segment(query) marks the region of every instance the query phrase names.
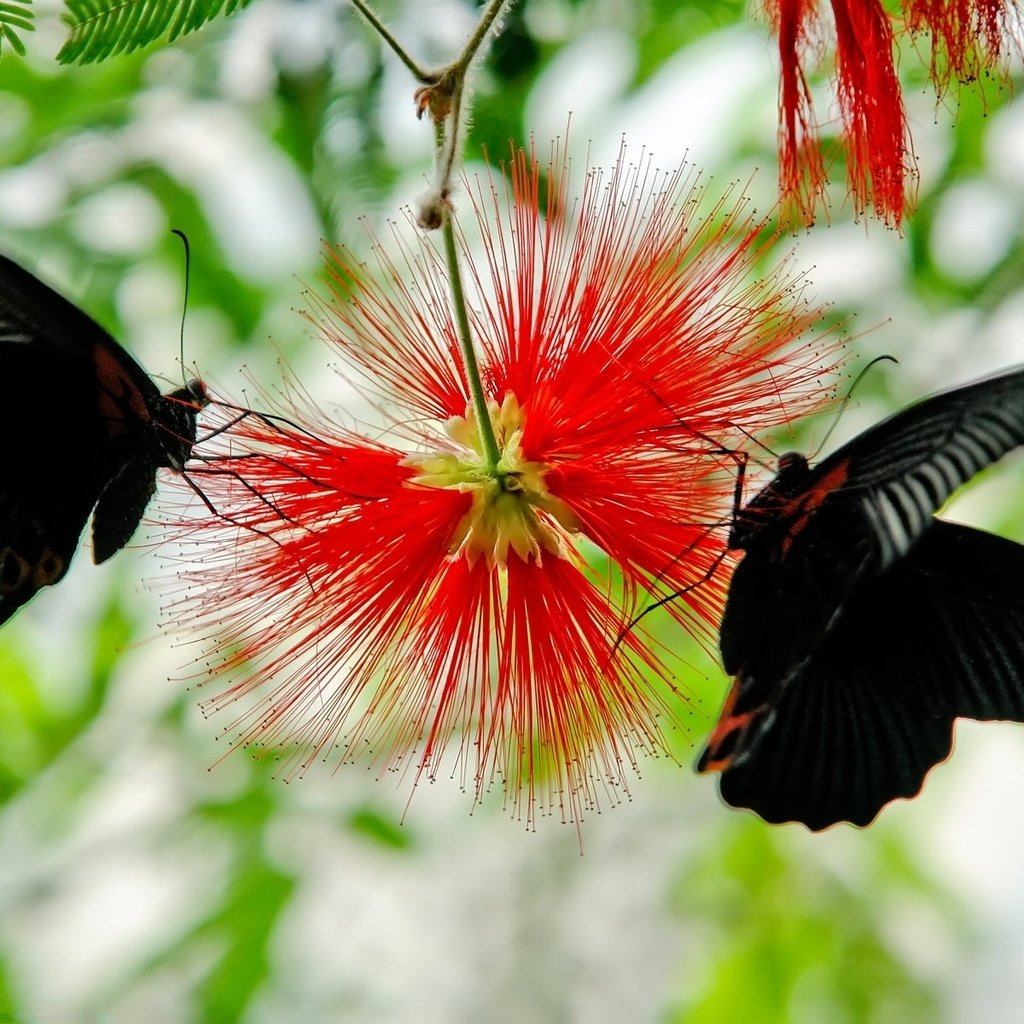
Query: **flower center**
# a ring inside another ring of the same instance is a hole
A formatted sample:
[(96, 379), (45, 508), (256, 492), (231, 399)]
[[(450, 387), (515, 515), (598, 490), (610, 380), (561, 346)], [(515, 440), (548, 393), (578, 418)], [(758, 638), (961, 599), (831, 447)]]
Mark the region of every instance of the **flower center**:
[(543, 552), (565, 558), (568, 548), (568, 534), (579, 530), (579, 522), (569, 506), (550, 493), (544, 481), (549, 465), (525, 459), (521, 446), (525, 416), (515, 396), (508, 392), (500, 406), (495, 401), (488, 401), (488, 412), (501, 457), (495, 466), (489, 465), (481, 440), (474, 407), (469, 404), (465, 415), (448, 420), (444, 429), (457, 449), (408, 457), (403, 463), (418, 470), (409, 485), (453, 489), (472, 495), (472, 503), (453, 533), (449, 549), (451, 556), (464, 556), (472, 565), (482, 555), (490, 566), (506, 564), (511, 549), (521, 560), (541, 559)]

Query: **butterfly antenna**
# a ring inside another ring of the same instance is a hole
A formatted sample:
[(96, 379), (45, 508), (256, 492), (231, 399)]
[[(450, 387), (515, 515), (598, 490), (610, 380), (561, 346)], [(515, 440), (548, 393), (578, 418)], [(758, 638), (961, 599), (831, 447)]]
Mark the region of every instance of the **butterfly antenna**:
[(842, 400), (840, 407), (827, 431), (819, 443), (812, 459), (823, 449), (837, 426), (855, 391), (863, 379), (872, 368), (884, 361), (888, 361), (898, 365), (898, 359), (888, 354), (884, 354), (872, 359), (858, 374), (852, 383), (847, 393)]
[(171, 232), (181, 239), (184, 252), (184, 290), (179, 339), (179, 355), (183, 376), (185, 376), (184, 349), (185, 319), (188, 307), (190, 276), (191, 257), (189, 240), (184, 232), (174, 227)]

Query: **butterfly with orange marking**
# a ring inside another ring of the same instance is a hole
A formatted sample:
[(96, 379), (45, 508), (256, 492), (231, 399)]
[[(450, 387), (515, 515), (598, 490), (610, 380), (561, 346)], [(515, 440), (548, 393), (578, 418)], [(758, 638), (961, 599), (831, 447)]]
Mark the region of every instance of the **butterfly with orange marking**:
[(798, 452), (781, 456), (776, 478), (736, 514), (728, 546), (743, 553), (732, 578), (720, 633), (723, 665), (734, 679), (718, 721), (697, 763), (698, 772), (718, 772), (720, 793), (729, 805), (753, 810), (770, 823), (800, 822), (816, 832), (842, 821), (867, 826), (890, 800), (916, 796), (929, 770), (950, 755), (956, 718), (1024, 721), (1024, 545), (933, 515), (962, 484), (1024, 442), (1024, 369), (1017, 369), (924, 399), (866, 431), (812, 468)]
[(196, 415), (209, 402), (204, 385), (196, 379), (164, 396), (150, 378), (114, 338), (81, 310), (13, 261), (0, 255), (0, 376), (6, 390), (0, 409), (0, 623), (4, 622), (43, 587), (57, 583), (66, 573), (87, 520), (92, 516), (93, 561), (100, 564), (130, 541), (155, 490), (158, 468), (182, 472), (196, 442)]

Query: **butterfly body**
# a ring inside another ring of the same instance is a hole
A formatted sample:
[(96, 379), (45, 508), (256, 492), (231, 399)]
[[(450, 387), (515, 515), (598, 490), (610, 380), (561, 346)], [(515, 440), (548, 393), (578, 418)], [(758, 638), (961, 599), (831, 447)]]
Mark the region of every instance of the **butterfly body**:
[(91, 318), (15, 263), (0, 256), (0, 376), (6, 393), (0, 408), (0, 624), (43, 587), (58, 582), (66, 572), (84, 526), (92, 514), (93, 560), (104, 562), (130, 540), (155, 489), (157, 470), (163, 466), (181, 472), (195, 442), (197, 413), (207, 400), (202, 384), (194, 382), (165, 396), (126, 351)]
[(816, 830), (844, 820), (865, 826), (890, 799), (915, 795), (930, 768), (950, 754), (955, 718), (1024, 720), (1024, 546), (933, 516), (959, 485), (1024, 441), (1024, 370), (1017, 370), (924, 400), (872, 428), (812, 468), (801, 455), (783, 455), (777, 477), (737, 514), (729, 546), (744, 552), (733, 574), (719, 638), (724, 668), (735, 678), (720, 718), (698, 762), (698, 770), (720, 772), (720, 792), (729, 804), (753, 809), (770, 822), (799, 821)]

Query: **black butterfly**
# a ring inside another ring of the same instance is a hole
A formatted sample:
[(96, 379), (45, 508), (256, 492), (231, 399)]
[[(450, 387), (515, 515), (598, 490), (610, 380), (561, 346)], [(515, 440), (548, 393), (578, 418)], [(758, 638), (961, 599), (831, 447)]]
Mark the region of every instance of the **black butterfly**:
[(955, 718), (1024, 721), (1024, 546), (932, 515), (959, 486), (1024, 441), (1024, 369), (1018, 369), (922, 400), (865, 432), (811, 469), (802, 454), (782, 455), (776, 478), (737, 514), (728, 545), (744, 552), (732, 578), (719, 638), (724, 667), (735, 678), (717, 724), (697, 764), (698, 771), (719, 771), (721, 797), (735, 807), (751, 808), (769, 822), (797, 821), (816, 831), (843, 820), (864, 826), (893, 798), (915, 796), (930, 768), (950, 755)]
[(94, 561), (101, 564), (130, 541), (155, 490), (158, 467), (182, 471), (196, 441), (196, 414), (208, 401), (204, 385), (195, 380), (165, 396), (126, 351), (91, 318), (11, 260), (0, 256), (0, 376), (5, 388), (0, 413), (0, 624), (42, 588), (63, 578), (91, 512)]

